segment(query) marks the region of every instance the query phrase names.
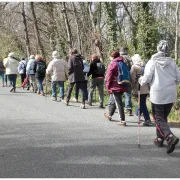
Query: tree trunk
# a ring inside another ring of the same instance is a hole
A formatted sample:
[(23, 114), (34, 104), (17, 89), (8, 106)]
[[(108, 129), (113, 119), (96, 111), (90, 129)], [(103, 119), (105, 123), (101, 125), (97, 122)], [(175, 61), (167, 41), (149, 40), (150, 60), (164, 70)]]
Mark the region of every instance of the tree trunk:
[(66, 28), (68, 38), (69, 48), (73, 48), (72, 36), (70, 27), (67, 14), (66, 7), (66, 3), (64, 2), (62, 2), (63, 7), (62, 12), (64, 16)]
[(178, 52), (179, 38), (179, 2), (177, 2), (176, 9), (176, 30), (175, 45), (175, 61), (179, 60), (178, 59)]
[(29, 57), (31, 53), (30, 49), (29, 36), (28, 35), (27, 24), (25, 12), (24, 6), (24, 2), (22, 2), (22, 14), (24, 27), (25, 37), (26, 49), (27, 53), (27, 57)]
[(74, 2), (72, 2), (73, 10), (76, 24), (77, 32), (77, 36), (79, 49), (80, 55), (82, 52), (82, 46), (80, 45), (82, 45), (81, 41), (82, 42), (80, 33), (79, 29), (78, 18), (76, 8)]
[(36, 15), (34, 9), (34, 3), (32, 2), (30, 2), (32, 14), (33, 15), (34, 27), (36, 38), (39, 49), (40, 52), (43, 57), (45, 58), (45, 55), (43, 47), (41, 43), (40, 37), (39, 30), (37, 22)]

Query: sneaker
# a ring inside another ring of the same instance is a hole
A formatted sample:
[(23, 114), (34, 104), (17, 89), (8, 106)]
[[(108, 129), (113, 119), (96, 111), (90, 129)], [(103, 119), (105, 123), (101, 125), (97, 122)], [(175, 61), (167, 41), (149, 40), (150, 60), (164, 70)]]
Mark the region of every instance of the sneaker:
[(11, 88), (10, 92), (11, 92), (15, 89), (13, 88), (15, 87)]
[(74, 98), (72, 100), (76, 102), (78, 102), (78, 99)]
[(69, 102), (66, 100), (61, 101), (67, 106), (69, 105)]
[(104, 113), (104, 115), (110, 122), (112, 119), (113, 118), (106, 113)]
[(158, 147), (163, 147), (163, 145), (164, 139), (160, 138), (156, 138), (155, 140), (154, 138), (154, 144)]
[(52, 101), (56, 101), (58, 99), (56, 97), (52, 97), (51, 99)]
[(85, 104), (81, 104), (80, 107), (81, 109), (85, 109)]
[(120, 126), (126, 126), (126, 122), (125, 121), (121, 121), (120, 124)]
[(146, 120), (143, 124), (143, 126), (151, 126), (152, 124), (150, 120)]
[(178, 143), (179, 142), (179, 138), (178, 138), (174, 135), (172, 134), (168, 136), (167, 140), (167, 144), (168, 144), (166, 153), (168, 154), (172, 153), (175, 149), (175, 147)]

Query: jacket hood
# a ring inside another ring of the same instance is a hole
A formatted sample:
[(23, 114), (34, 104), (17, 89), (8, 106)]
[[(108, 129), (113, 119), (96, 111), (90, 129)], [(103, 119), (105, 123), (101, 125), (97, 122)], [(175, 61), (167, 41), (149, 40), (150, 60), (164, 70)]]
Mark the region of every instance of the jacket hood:
[(12, 57), (7, 58), (9, 59), (11, 63), (17, 63), (18, 61)]
[(112, 60), (112, 62), (121, 61), (123, 61), (123, 57), (121, 56), (118, 57)]
[(136, 64), (142, 66), (144, 63), (139, 54), (135, 54), (135, 55), (131, 57), (132, 61), (134, 65)]
[(173, 62), (173, 59), (169, 57), (165, 57), (165, 54), (163, 52), (159, 52), (159, 53), (154, 54), (151, 59), (158, 64), (163, 67), (164, 67), (168, 66), (171, 62), (172, 60)]

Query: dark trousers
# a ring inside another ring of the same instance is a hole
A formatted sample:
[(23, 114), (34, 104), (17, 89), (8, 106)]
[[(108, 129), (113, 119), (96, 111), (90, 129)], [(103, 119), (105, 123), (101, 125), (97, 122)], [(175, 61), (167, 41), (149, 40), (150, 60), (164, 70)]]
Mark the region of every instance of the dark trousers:
[(21, 85), (23, 83), (26, 77), (26, 74), (20, 74), (21, 80)]
[[(141, 94), (140, 97), (140, 115), (142, 112), (145, 120), (145, 121), (150, 120), (150, 118), (146, 103), (147, 95), (148, 94)], [(136, 110), (136, 115), (138, 115), (138, 107)]]
[(67, 97), (66, 101), (67, 100), (68, 103), (71, 97), (71, 94), (74, 86), (76, 83), (76, 87), (77, 85), (81, 91), (82, 95), (82, 103), (85, 104), (85, 98), (86, 100), (85, 93), (85, 88), (87, 83), (84, 81), (78, 81), (80, 82), (76, 82), (70, 83), (68, 87)]
[(161, 105), (163, 104), (153, 104), (152, 102), (152, 111), (155, 121), (156, 125), (156, 129), (157, 137), (165, 139), (167, 138), (169, 134), (173, 134), (172, 133), (168, 124), (168, 120), (167, 118), (172, 108), (173, 104), (174, 103), (167, 104)]
[[(88, 96), (87, 83), (89, 81), (84, 81), (87, 82), (83, 85), (85, 85), (84, 90), (85, 96), (85, 100), (88, 100)], [(75, 98), (78, 100), (79, 91), (80, 87), (79, 89), (79, 84), (76, 84), (75, 93)]]
[(10, 74), (9, 73), (8, 78), (11, 86), (12, 84), (13, 88), (16, 88), (16, 84), (17, 74)]
[(124, 106), (123, 108), (122, 97), (123, 93), (119, 92), (114, 92), (113, 94), (112, 92), (111, 102), (110, 100), (109, 107), (109, 116), (113, 116), (113, 115), (115, 112), (117, 106), (118, 113), (121, 121), (125, 121)]

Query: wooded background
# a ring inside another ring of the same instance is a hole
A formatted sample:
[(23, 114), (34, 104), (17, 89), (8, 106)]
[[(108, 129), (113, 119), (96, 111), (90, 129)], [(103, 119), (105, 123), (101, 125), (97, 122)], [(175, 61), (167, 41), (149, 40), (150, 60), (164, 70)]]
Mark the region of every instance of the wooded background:
[(179, 18), (179, 2), (0, 2), (0, 56), (5, 57), (7, 56), (9, 52), (14, 52), (20, 57), (22, 56), (27, 58), (31, 54), (42, 54), (48, 62), (51, 58), (51, 54), (53, 50), (58, 50), (63, 58), (67, 59), (69, 54), (69, 48), (75, 47), (88, 60), (93, 53), (98, 54), (105, 63), (109, 63), (109, 53), (114, 49), (124, 46), (128, 46), (130, 55), (138, 52), (146, 61), (150, 58), (152, 54), (156, 52), (156, 46), (158, 41), (163, 39), (171, 41), (172, 51), (171, 55), (178, 63), (178, 58), (180, 57), (179, 46), (180, 27)]

